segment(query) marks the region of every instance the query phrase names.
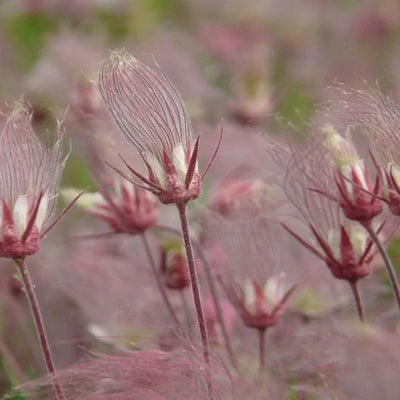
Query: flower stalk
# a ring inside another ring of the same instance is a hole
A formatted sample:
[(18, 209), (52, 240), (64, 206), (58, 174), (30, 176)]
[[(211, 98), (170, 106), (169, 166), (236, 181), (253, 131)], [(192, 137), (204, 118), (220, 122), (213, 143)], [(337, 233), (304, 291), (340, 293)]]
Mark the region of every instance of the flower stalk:
[(184, 332), (181, 324), (177, 316), (171, 303), (170, 302), (164, 286), (161, 281), (159, 274), (157, 271), (156, 264), (151, 251), (148, 241), (147, 236), (145, 232), (140, 235), (142, 240), (144, 248), (150, 264), (152, 272), (161, 295), (164, 302), (176, 326), (182, 333)]
[[(184, 241), (187, 258), (187, 262), (195, 307), (200, 334), (204, 359), (207, 365), (211, 366), (210, 353), (210, 348), (206, 323), (200, 292), (198, 279), (195, 264), (189, 230), (188, 222), (186, 212), (186, 203), (177, 204), (180, 219), (183, 241)], [(215, 399), (212, 383), (211, 378), (209, 375), (207, 382), (210, 399)]]
[[(35, 325), (43, 356), (48, 373), (52, 374), (56, 374), (56, 372), (49, 345), (39, 305), (30, 276), (29, 271), (24, 259), (16, 259), (15, 262), (20, 274), (23, 283), (30, 308)], [(63, 392), (62, 388), (57, 379), (54, 379), (54, 389), (57, 400), (67, 400)]]
[(355, 301), (360, 322), (364, 322), (364, 315), (362, 302), (359, 291), (358, 286), (358, 282), (356, 281), (354, 282), (350, 282), (350, 284)]
[(368, 232), (371, 238), (375, 244), (384, 261), (385, 266), (387, 270), (393, 291), (396, 302), (400, 311), (400, 287), (399, 282), (396, 275), (394, 267), (386, 250), (384, 246), (376, 233), (373, 229), (369, 223), (363, 224), (363, 225)]

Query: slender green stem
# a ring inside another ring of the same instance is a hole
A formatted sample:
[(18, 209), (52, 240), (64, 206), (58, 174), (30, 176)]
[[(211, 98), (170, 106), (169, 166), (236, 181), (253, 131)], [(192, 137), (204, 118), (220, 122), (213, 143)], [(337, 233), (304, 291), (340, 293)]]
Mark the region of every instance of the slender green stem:
[(387, 252), (384, 246), (376, 233), (372, 228), (370, 223), (362, 224), (368, 232), (371, 238), (377, 247), (384, 261), (389, 277), (394, 294), (399, 310), (400, 310), (400, 287), (393, 265)]
[(173, 320), (177, 327), (183, 335), (184, 331), (178, 318), (171, 303), (170, 302), (164, 286), (162, 282), (159, 274), (157, 270), (156, 264), (151, 251), (146, 234), (145, 232), (141, 236), (147, 257), (148, 257), (152, 272), (160, 293), (167, 308)]
[(361, 297), (360, 296), (358, 285), (358, 282), (350, 282), (350, 284), (355, 301), (359, 318), (361, 322), (364, 322), (364, 315)]
[[(34, 321), (38, 337), (41, 347), (44, 359), (48, 372), (55, 375), (56, 371), (50, 350), (50, 348), (41, 314), (39, 304), (34, 290), (34, 286), (31, 280), (28, 268), (23, 259), (17, 259), (15, 262), (19, 270), (24, 286), (25, 291)], [(54, 389), (57, 400), (66, 400), (66, 398), (56, 376), (54, 377)]]
[[(201, 340), (204, 359), (208, 368), (211, 366), (210, 353), (210, 349), (207, 330), (206, 322), (203, 309), (195, 263), (189, 231), (188, 222), (186, 212), (186, 204), (177, 204), (180, 218), (183, 239), (185, 246), (189, 273), (192, 291), (197, 317)], [(209, 371), (207, 378), (208, 391), (210, 399), (215, 399), (211, 376), (211, 371)]]

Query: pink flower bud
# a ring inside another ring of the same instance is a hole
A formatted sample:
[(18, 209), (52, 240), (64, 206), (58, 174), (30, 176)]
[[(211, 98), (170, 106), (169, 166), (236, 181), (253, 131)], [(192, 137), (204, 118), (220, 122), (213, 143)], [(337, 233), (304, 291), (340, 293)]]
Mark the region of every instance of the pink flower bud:
[(230, 215), (235, 208), (237, 204), (252, 194), (255, 189), (259, 186), (259, 182), (255, 181), (241, 181), (227, 180), (220, 183), (217, 187), (211, 198), (211, 207), (223, 215), (226, 216)]
[(371, 219), (382, 212), (382, 202), (379, 198), (380, 190), (380, 181), (378, 175), (374, 186), (372, 184), (363, 161), (359, 156), (352, 142), (347, 138), (342, 137), (332, 125), (328, 125), (323, 128), (326, 138), (323, 144), (330, 154), (334, 163), (334, 171), (335, 179), (338, 190), (338, 201), (346, 217), (353, 220), (362, 221), (367, 221)]
[[(82, 195), (80, 203), (90, 214), (107, 222), (116, 233), (138, 234), (142, 233), (156, 224), (158, 219), (158, 208), (157, 201), (153, 194), (139, 187), (135, 187), (134, 185), (120, 177), (115, 177), (111, 185), (107, 185), (107, 182), (102, 182), (102, 190), (93, 194)], [(88, 203), (85, 198), (92, 198)]]
[(190, 283), (187, 265), (186, 264), (186, 259), (183, 252), (183, 249), (180, 243), (165, 243), (161, 248), (161, 266), (160, 271), (163, 276), (165, 284), (169, 289), (181, 290), (187, 287)]
[(241, 317), (244, 324), (249, 327), (263, 330), (277, 324), (283, 312), (287, 302), (296, 287), (292, 286), (289, 290), (285, 291), (281, 277), (271, 277), (263, 285), (254, 280), (246, 279), (240, 286), (234, 285), (227, 289), (227, 294), (233, 304), (237, 309)]

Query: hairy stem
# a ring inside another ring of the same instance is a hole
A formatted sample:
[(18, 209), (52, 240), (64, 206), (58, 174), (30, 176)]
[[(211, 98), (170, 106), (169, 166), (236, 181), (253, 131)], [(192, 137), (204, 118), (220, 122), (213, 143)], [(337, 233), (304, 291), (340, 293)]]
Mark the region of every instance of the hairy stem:
[[(213, 301), (215, 306), (217, 316), (220, 326), (225, 348), (228, 354), (232, 364), (236, 369), (238, 365), (231, 343), (229, 335), (227, 331), (224, 319), (223, 320), (222, 310), (216, 286), (214, 282), (214, 277), (212, 271), (208, 262), (200, 246), (196, 241), (192, 240), (192, 243), (195, 250), (202, 263), (202, 264)], [(180, 232), (173, 228), (157, 225), (157, 228), (168, 231), (176, 235), (180, 235)]]
[[(31, 311), (34, 321), (39, 341), (41, 346), (42, 352), (47, 369), (50, 374), (55, 374), (56, 372), (50, 349), (50, 348), (46, 333), (37, 298), (35, 293), (33, 284), (30, 277), (29, 271), (23, 259), (17, 259), (15, 262), (19, 270), (24, 286), (25, 291)], [(54, 383), (54, 389), (57, 400), (66, 400), (66, 398), (56, 376), (55, 376)]]
[(399, 310), (400, 310), (400, 287), (393, 265), (387, 252), (383, 244), (376, 233), (373, 229), (369, 223), (362, 224), (368, 232), (371, 238), (377, 247), (384, 261), (389, 277), (394, 294)]
[(181, 301), (185, 318), (186, 327), (187, 329), (188, 335), (191, 339), (192, 335), (192, 328), (190, 312), (185, 294), (183, 290), (179, 290), (180, 294)]
[(164, 286), (161, 281), (160, 276), (157, 270), (156, 264), (153, 257), (146, 234), (144, 232), (141, 236), (147, 257), (148, 257), (152, 272), (153, 275), (156, 282), (161, 295), (166, 306), (171, 316), (178, 329), (183, 333), (184, 331), (171, 303), (170, 302)]
[[(204, 359), (209, 368), (211, 364), (210, 359), (210, 349), (206, 324), (199, 287), (199, 284), (195, 264), (189, 230), (188, 222), (186, 212), (186, 203), (181, 204), (177, 204), (180, 218), (183, 239), (185, 246), (189, 273), (192, 291), (197, 317), (201, 340)], [(208, 375), (207, 384), (208, 386), (210, 399), (215, 399), (211, 378), (211, 370)]]
[(358, 286), (358, 282), (350, 282), (350, 284), (355, 301), (359, 318), (361, 322), (364, 322), (364, 315), (362, 301), (360, 295)]
[(259, 368), (260, 372), (264, 369), (265, 365), (265, 333), (266, 329), (260, 329), (258, 330), (259, 334)]

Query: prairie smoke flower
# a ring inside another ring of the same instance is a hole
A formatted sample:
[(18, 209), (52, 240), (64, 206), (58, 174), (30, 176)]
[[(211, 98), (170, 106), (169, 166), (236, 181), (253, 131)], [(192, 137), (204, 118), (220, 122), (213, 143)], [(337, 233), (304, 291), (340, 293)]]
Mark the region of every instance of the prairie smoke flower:
[[(294, 237), (314, 254), (325, 262), (335, 278), (347, 280), (354, 283), (369, 274), (370, 270), (369, 264), (372, 258), (372, 242), (368, 237), (368, 232), (357, 222), (346, 219), (338, 203), (323, 195), (335, 184), (334, 179), (330, 171), (331, 166), (330, 156), (321, 150), (321, 146), (311, 137), (308, 142), (298, 148), (288, 164), (284, 184), (285, 193), (290, 201), (299, 212), (305, 224), (309, 229), (309, 240), (295, 233), (285, 225), (284, 226)], [(345, 153), (341, 151), (338, 156), (344, 157)], [(314, 190), (315, 186), (321, 190)], [(336, 136), (334, 140), (339, 140)]]
[[(255, 217), (251, 212), (247, 218), (228, 223), (213, 217), (215, 225), (214, 229), (221, 237), (228, 259), (228, 266), (219, 269), (217, 277), (228, 299), (236, 310), (245, 326), (258, 330), (260, 342), (260, 368), (264, 367), (265, 363), (264, 353), (264, 338), (266, 329), (276, 325), (283, 313), (289, 299), (295, 289), (296, 285), (287, 288), (281, 273), (284, 266), (280, 252), (274, 247), (279, 243), (278, 239), (279, 235), (275, 228), (280, 228), (274, 221), (261, 216)], [(248, 209), (252, 208), (249, 203)]]
[(345, 108), (348, 113), (352, 123), (361, 127), (371, 140), (375, 158), (375, 163), (384, 184), (384, 189), (382, 195), (382, 200), (386, 202), (391, 212), (395, 215), (400, 216), (400, 139), (398, 134), (400, 125), (400, 108), (390, 98), (383, 95), (377, 90), (351, 90), (344, 91), (345, 101)]
[(240, 285), (234, 284), (225, 288), (228, 297), (231, 302), (238, 311), (244, 324), (249, 327), (263, 330), (277, 324), (294, 289), (294, 287), (289, 288), (289, 290), (285, 287), (284, 275), (278, 276), (271, 276), (263, 285), (255, 280), (247, 278)]
[(240, 202), (244, 201), (247, 197), (251, 197), (261, 186), (261, 182), (254, 180), (249, 180), (245, 181), (228, 179), (230, 180), (221, 181), (217, 186), (211, 198), (211, 207), (222, 215), (227, 216), (232, 213)]
[(368, 221), (383, 211), (381, 201), (378, 197), (380, 189), (380, 182), (378, 174), (374, 187), (371, 182), (363, 160), (359, 156), (355, 147), (351, 140), (340, 135), (333, 126), (328, 124), (322, 128), (324, 136), (322, 145), (329, 153), (332, 158), (334, 165), (334, 173), (336, 185), (338, 189), (338, 201), (345, 215), (350, 219), (360, 221)]
[(1, 198), (0, 217), (1, 226), (0, 239), (0, 256), (5, 258), (22, 259), (26, 256), (36, 253), (39, 249), (40, 240), (46, 232), (45, 226), (54, 208), (58, 186), (64, 163), (61, 151), (61, 131), (58, 127), (56, 144), (50, 149), (46, 149), (34, 133), (31, 122), (31, 115), (22, 105), (16, 104), (10, 113), (0, 113), (0, 194)]
[(190, 121), (179, 94), (167, 77), (159, 71), (154, 70), (137, 60), (124, 50), (119, 50), (112, 53), (110, 58), (104, 62), (100, 76), (99, 87), (106, 105), (120, 129), (127, 139), (132, 142), (139, 152), (148, 170), (149, 175), (147, 179), (127, 165), (129, 170), (142, 181), (147, 189), (157, 195), (162, 203), (167, 204), (172, 203), (183, 204), (199, 196), (201, 178), (198, 172), (197, 156), (198, 148), (198, 139), (193, 142)]
[[(115, 233), (141, 234), (156, 224), (158, 219), (158, 207), (156, 199), (153, 194), (139, 187), (135, 186), (121, 177), (116, 176), (114, 177), (101, 177), (101, 189), (94, 193), (87, 193), (83, 194), (77, 203), (90, 214), (108, 223)], [(63, 190), (63, 193), (66, 197), (75, 196), (76, 192), (74, 189)]]

